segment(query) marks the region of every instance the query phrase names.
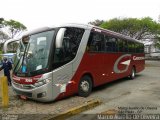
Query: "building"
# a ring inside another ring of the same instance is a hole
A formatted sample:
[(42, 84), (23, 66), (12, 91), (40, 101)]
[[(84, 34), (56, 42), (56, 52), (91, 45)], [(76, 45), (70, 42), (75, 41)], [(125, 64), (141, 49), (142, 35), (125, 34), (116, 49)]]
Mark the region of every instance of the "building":
[(144, 43), (145, 48), (146, 58), (160, 58), (160, 48), (158, 48), (156, 47), (154, 42), (153, 41), (149, 41)]

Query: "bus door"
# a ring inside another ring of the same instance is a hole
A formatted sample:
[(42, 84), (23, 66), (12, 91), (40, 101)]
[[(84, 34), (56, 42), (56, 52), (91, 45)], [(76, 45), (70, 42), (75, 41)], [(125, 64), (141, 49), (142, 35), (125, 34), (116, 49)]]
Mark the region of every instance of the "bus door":
[[(59, 91), (56, 91), (61, 93), (66, 92), (67, 86), (68, 85), (72, 85), (68, 83), (70, 83), (72, 78), (73, 78), (73, 68), (74, 58), (76, 57), (77, 51), (79, 47), (79, 45), (81, 41), (84, 31), (84, 29), (68, 27), (69, 28), (65, 27), (67, 28), (60, 28), (57, 34), (56, 38), (56, 42), (55, 47), (56, 47), (54, 52), (53, 69), (54, 69), (53, 74), (53, 85), (59, 85), (60, 87)], [(55, 91), (53, 87), (53, 91), (55, 94)], [(70, 90), (74, 91), (71, 89), (70, 89)]]

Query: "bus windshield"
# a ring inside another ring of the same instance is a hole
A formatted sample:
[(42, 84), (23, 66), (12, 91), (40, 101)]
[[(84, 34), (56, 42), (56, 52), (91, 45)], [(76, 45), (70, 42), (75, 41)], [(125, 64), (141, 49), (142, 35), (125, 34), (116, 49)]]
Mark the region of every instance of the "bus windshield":
[(20, 40), (19, 45), (17, 49), (16, 56), (15, 54), (14, 61), (14, 65), (15, 67), (18, 63), (21, 57), (24, 53), (25, 48), (27, 45), (27, 43), (23, 43), (22, 40)]
[(17, 50), (16, 58), (18, 61), (17, 65), (15, 67), (14, 72), (19, 75), (22, 76), (20, 75), (26, 76), (26, 73), (28, 77), (29, 76), (35, 73), (42, 71), (47, 68), (48, 64), (49, 52), (51, 46), (51, 42), (53, 38), (54, 33), (53, 29), (52, 31), (47, 31), (35, 34), (29, 36), (25, 36), (22, 40), (23, 43), (19, 45), (19, 50)]

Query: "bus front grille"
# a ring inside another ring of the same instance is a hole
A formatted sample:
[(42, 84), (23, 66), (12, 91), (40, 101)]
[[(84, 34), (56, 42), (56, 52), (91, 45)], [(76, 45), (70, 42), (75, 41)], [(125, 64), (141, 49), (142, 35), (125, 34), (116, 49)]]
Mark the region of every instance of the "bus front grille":
[(26, 84), (21, 84), (14, 82), (13, 83), (17, 88), (26, 89), (31, 89), (35, 88), (35, 86)]

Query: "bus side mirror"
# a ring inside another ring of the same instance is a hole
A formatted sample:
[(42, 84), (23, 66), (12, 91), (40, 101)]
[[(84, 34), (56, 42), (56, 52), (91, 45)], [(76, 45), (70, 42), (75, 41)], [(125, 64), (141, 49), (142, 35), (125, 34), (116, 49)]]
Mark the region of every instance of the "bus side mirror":
[(56, 48), (62, 48), (62, 44), (64, 36), (64, 34), (66, 30), (66, 28), (60, 28), (60, 29), (57, 34), (56, 39)]

